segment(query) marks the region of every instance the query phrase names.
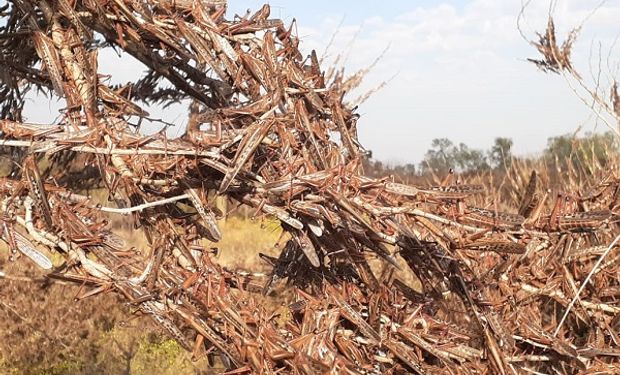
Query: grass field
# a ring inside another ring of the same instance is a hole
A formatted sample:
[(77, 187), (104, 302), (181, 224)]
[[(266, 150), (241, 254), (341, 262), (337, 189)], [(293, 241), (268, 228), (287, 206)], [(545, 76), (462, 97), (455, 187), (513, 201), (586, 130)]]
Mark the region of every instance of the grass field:
[[(41, 272), (24, 259), (17, 262), (9, 262), (7, 246), (0, 241), (0, 270), (9, 276), (0, 282), (0, 374), (173, 374), (177, 375), (204, 374), (215, 372), (204, 358), (192, 362), (190, 353), (185, 352), (176, 342), (168, 338), (146, 317), (138, 317), (130, 314), (135, 308), (125, 305), (111, 293), (75, 302), (74, 297), (81, 291), (79, 286), (37, 281), (11, 280), (12, 277), (25, 276), (32, 278), (40, 278)], [(279, 253), (275, 246), (282, 230), (276, 221), (236, 217), (220, 222), (224, 236), (218, 247), (218, 263), (231, 269), (267, 270), (266, 266), (258, 261), (258, 252), (274, 255)], [(132, 238), (132, 233), (127, 229), (121, 233), (136, 248), (146, 250), (147, 244), (143, 237)]]

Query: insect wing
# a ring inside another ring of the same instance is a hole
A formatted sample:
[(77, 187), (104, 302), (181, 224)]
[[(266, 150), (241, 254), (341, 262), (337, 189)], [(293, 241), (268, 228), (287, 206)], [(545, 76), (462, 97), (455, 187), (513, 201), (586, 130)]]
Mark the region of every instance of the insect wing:
[(34, 248), (34, 245), (26, 238), (22, 235), (16, 232), (13, 233), (13, 234), (17, 249), (43, 269), (48, 270), (52, 268), (53, 264), (49, 258)]

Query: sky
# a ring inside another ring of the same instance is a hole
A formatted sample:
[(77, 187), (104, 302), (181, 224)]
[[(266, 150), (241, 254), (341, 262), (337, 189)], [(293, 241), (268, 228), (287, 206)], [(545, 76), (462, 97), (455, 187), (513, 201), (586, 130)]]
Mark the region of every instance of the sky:
[[(339, 53), (343, 56), (338, 62), (350, 74), (371, 64), (377, 57), (381, 58), (368, 74), (360, 90), (351, 94), (350, 99), (385, 82), (386, 86), (372, 95), (358, 110), (361, 115), (358, 125), (360, 141), (373, 152), (373, 158), (390, 163), (418, 163), (435, 138), (448, 138), (457, 143), (462, 142), (474, 148), (489, 149), (497, 136), (513, 138), (515, 153), (529, 156), (543, 150), (549, 137), (579, 131), (604, 131), (604, 126), (596, 122), (588, 108), (576, 96), (561, 77), (543, 73), (525, 59), (538, 57), (535, 49), (520, 36), (516, 25), (522, 0), (407, 0), (309, 1), (275, 0), (270, 2), (272, 16), (290, 22), (295, 18), (303, 54), (315, 48), (326, 64), (333, 62)], [(618, 49), (612, 48), (620, 30), (620, 1), (607, 1), (593, 14), (601, 0), (556, 0), (553, 10), (560, 41), (573, 28), (585, 22), (573, 53), (577, 67), (588, 79), (592, 63), (597, 71), (599, 48), (603, 56), (602, 78), (604, 82), (614, 76), (615, 71), (606, 64), (608, 53), (611, 61), (620, 61)], [(119, 59), (109, 51), (100, 57), (100, 70), (114, 75), (119, 82), (136, 78), (142, 72), (134, 61)], [(535, 38), (535, 31), (544, 31), (550, 4), (548, 0), (532, 0), (526, 9), (522, 25), (527, 36)], [(259, 9), (264, 1), (244, 0), (229, 0), (229, 16)], [(186, 119), (186, 108), (178, 106), (169, 109), (166, 119), (180, 124), (177, 135)], [(35, 119), (43, 115), (34, 113), (30, 116)], [(333, 35), (335, 39), (325, 51)]]

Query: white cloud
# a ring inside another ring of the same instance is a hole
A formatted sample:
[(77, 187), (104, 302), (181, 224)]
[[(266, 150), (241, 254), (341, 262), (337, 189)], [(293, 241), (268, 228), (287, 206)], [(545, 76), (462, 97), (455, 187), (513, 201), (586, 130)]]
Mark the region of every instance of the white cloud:
[[(517, 17), (522, 3), (518, 0), (508, 1), (474, 0), (460, 10), (448, 4), (415, 8), (392, 19), (369, 18), (360, 31), (356, 25), (344, 25), (339, 31), (331, 51), (342, 51), (355, 39), (346, 66), (349, 72), (367, 66), (390, 43), (391, 49), (368, 76), (363, 88), (368, 89), (397, 74), (385, 89), (375, 94), (360, 110), (363, 116), (359, 123), (361, 141), (380, 159), (404, 162), (419, 161), (434, 138), (444, 137), (476, 147), (488, 148), (496, 136), (513, 137), (517, 152), (530, 153), (542, 150), (548, 137), (573, 131), (591, 119), (587, 108), (572, 94), (559, 77), (544, 75), (524, 59), (538, 56), (534, 48), (521, 38), (517, 29)], [(591, 38), (602, 41), (606, 47), (611, 46), (620, 18), (620, 3), (608, 2), (588, 19), (574, 53), (579, 66), (587, 73)], [(558, 1), (555, 12), (559, 38), (563, 39), (567, 31), (581, 24), (597, 5), (598, 1), (571, 1)], [(534, 37), (534, 31), (545, 31), (548, 8), (548, 1), (535, 1), (526, 9), (524, 27), (529, 36)], [(322, 25), (301, 29), (305, 47), (319, 48), (335, 29), (338, 21), (327, 19)], [(590, 122), (584, 129), (592, 130), (594, 125)]]

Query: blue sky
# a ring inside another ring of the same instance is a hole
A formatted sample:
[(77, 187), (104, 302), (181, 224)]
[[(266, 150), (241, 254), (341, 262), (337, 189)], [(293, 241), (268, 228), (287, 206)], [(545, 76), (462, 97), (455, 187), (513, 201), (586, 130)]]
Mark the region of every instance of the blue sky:
[[(576, 131), (604, 131), (603, 126), (596, 123), (586, 106), (573, 94), (560, 77), (543, 74), (524, 59), (537, 56), (536, 51), (521, 38), (516, 23), (522, 0), (398, 1), (298, 1), (270, 1), (273, 16), (289, 21), (297, 19), (302, 52), (308, 53), (313, 49), (322, 54), (334, 33), (336, 38), (325, 56), (324, 69), (340, 54), (347, 57), (338, 61), (350, 73), (367, 66), (389, 46), (388, 51), (366, 77), (360, 91), (351, 93), (349, 100), (387, 80), (387, 85), (360, 106), (359, 136), (362, 142), (379, 160), (397, 163), (419, 162), (434, 138), (446, 137), (476, 148), (489, 148), (497, 136), (512, 137), (518, 154), (533, 154), (543, 150), (548, 137)], [(591, 49), (597, 50), (599, 40), (603, 55), (610, 53), (611, 61), (620, 61), (617, 49), (609, 50), (620, 30), (620, 0), (609, 0), (586, 22), (574, 50), (576, 66), (589, 78)], [(554, 12), (561, 41), (568, 29), (580, 25), (601, 0), (557, 0)], [(102, 53), (99, 64), (102, 73), (113, 73), (119, 82), (134, 79), (142, 70), (135, 62)], [(525, 13), (524, 31), (531, 36), (545, 29), (549, 0), (533, 0)], [(248, 8), (256, 11), (264, 2), (251, 0), (229, 0), (229, 14), (244, 14)], [(180, 125), (171, 135), (180, 134), (186, 120), (186, 107), (175, 106), (161, 116)], [(613, 67), (603, 66), (603, 95), (609, 95), (608, 84), (618, 71)], [(41, 120), (44, 111), (31, 112), (31, 121)], [(54, 111), (54, 105), (49, 103), (49, 109)]]

